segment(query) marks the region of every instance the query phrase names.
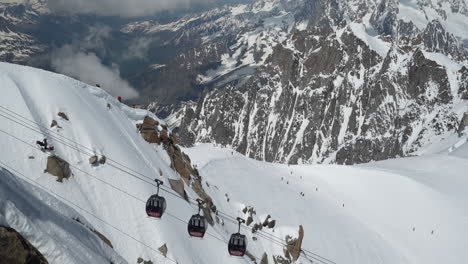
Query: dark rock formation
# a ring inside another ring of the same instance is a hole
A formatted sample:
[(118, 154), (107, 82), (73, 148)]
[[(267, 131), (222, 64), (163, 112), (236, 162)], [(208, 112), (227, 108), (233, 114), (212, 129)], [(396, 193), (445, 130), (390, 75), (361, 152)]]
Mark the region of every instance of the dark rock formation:
[(302, 250), (303, 249), (301, 249), (304, 236), (304, 230), (302, 225), (300, 225), (299, 228), (299, 234), (298, 238), (294, 239), (288, 238), (287, 236), (286, 240), (288, 245), (287, 248), (287, 250), (291, 256), (294, 261), (296, 261), (299, 257)]
[(162, 130), (157, 132), (156, 127), (160, 123), (150, 117), (146, 117), (142, 124), (138, 124), (137, 127), (142, 135), (148, 142), (153, 143), (162, 144), (168, 155), (171, 161), (171, 168), (175, 170), (180, 175), (181, 179), (180, 180), (174, 179), (169, 179), (170, 187), (186, 200), (188, 200), (188, 196), (185, 190), (185, 184), (191, 187), (200, 198), (205, 202), (205, 206), (202, 210), (209, 224), (214, 225), (214, 220), (211, 214), (212, 212), (216, 212), (216, 207), (213, 203), (212, 198), (207, 194), (203, 188), (200, 173), (192, 166), (191, 161), (188, 155), (181, 151), (180, 147), (176, 143), (178, 140), (178, 136), (173, 134), (168, 131), (166, 126), (161, 125)]
[(69, 121), (69, 119), (67, 115), (63, 112), (59, 112), (58, 115), (58, 116), (67, 121)]
[(55, 156), (49, 156), (47, 160), (47, 166), (45, 171), (43, 172), (46, 172), (59, 178), (56, 180), (63, 183), (63, 179), (67, 179), (72, 175), (69, 164), (68, 162), (64, 160), (59, 157), (54, 155)]
[(163, 245), (157, 249), (164, 255), (162, 256), (167, 257), (168, 249), (166, 244)]
[(58, 124), (56, 120), (52, 120), (51, 126), (50, 127), (52, 128), (58, 126)]
[(99, 162), (99, 160), (98, 156), (94, 155), (93, 157), (92, 155), (89, 159), (89, 163), (94, 166), (97, 166)]
[(42, 254), (32, 245), (20, 234), (12, 228), (0, 226), (0, 264), (47, 264), (48, 262)]
[(268, 264), (268, 256), (265, 252), (262, 256), (260, 263), (261, 264)]
[(100, 160), (99, 158), (99, 163), (102, 165), (106, 163), (107, 159), (106, 156), (102, 155), (104, 156), (101, 156)]
[(145, 117), (142, 124), (137, 124), (137, 128), (143, 137), (147, 142), (152, 143), (159, 144), (161, 141), (160, 137), (159, 137), (157, 129), (156, 129), (159, 124), (159, 122), (150, 117)]

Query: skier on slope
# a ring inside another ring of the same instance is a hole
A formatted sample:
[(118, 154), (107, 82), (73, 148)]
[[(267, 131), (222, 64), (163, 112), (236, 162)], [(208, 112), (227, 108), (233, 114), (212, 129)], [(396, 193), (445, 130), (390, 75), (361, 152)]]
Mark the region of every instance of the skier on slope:
[(120, 96), (118, 96), (117, 99), (120, 103), (122, 101), (122, 97)]

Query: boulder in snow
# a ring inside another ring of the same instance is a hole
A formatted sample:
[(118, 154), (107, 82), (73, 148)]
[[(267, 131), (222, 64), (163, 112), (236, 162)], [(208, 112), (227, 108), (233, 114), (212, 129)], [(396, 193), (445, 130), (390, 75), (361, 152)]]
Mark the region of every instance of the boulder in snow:
[(95, 156), (91, 156), (89, 159), (89, 163), (94, 166), (97, 166), (98, 164), (98, 156), (94, 155)]
[(52, 120), (51, 127), (50, 125), (51, 128), (56, 127), (60, 128), (60, 126), (58, 126), (58, 124), (56, 120)]
[(69, 121), (69, 119), (67, 115), (63, 112), (59, 112), (58, 115), (59, 116), (64, 119), (64, 120)]
[(158, 248), (158, 250), (162, 253), (164, 257), (167, 257), (168, 249), (166, 244), (164, 244), (164, 245)]
[(102, 155), (104, 156), (101, 156), (100, 160), (99, 158), (99, 162), (101, 165), (105, 164), (107, 159), (106, 156)]
[(49, 156), (47, 160), (47, 167), (45, 171), (46, 172), (55, 176), (58, 177), (57, 181), (62, 182), (64, 178), (67, 179), (71, 176), (71, 171), (69, 165), (69, 163), (57, 156), (53, 155), (54, 156)]

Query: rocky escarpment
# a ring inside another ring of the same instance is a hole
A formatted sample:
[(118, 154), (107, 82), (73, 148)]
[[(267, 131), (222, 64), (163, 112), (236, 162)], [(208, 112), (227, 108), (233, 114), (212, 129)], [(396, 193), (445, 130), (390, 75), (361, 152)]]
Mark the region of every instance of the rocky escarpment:
[(178, 146), (179, 140), (178, 136), (169, 132), (166, 126), (159, 124), (159, 122), (148, 116), (144, 118), (143, 123), (136, 125), (145, 140), (150, 143), (162, 144), (168, 155), (171, 161), (171, 168), (175, 170), (179, 175), (181, 180), (169, 179), (169, 183), (172, 189), (178, 193), (182, 197), (187, 200), (189, 199), (185, 190), (185, 185), (190, 186), (200, 198), (204, 201), (205, 205), (203, 208), (204, 215), (206, 216), (208, 222), (212, 225), (215, 223), (211, 214), (216, 212), (216, 208), (211, 197), (203, 189), (201, 176), (196, 168), (194, 168), (188, 155), (181, 151), (180, 147)]
[[(190, 145), (196, 142), (214, 142), (231, 146), (238, 151), (256, 159), (274, 162), (291, 163), (318, 163), (331, 162), (351, 164), (402, 156), (416, 151), (427, 143), (431, 137), (455, 132), (461, 117), (454, 109), (466, 87), (467, 77), (463, 70), (467, 62), (466, 49), (454, 35), (447, 32), (438, 21), (429, 22), (424, 28), (420, 29), (410, 22), (399, 18), (397, 1), (383, 1), (378, 5), (367, 7), (365, 11), (357, 12), (344, 8), (342, 1), (328, 1), (324, 0), (307, 6), (295, 16), (295, 24), (304, 23), (304, 26), (286, 29), (284, 38), (271, 44), (272, 53), (247, 81), (241, 85), (227, 85), (205, 92), (194, 107), (186, 109), (185, 116), (182, 120), (180, 135), (183, 144)], [(327, 14), (319, 19), (307, 16), (315, 11)], [(354, 21), (345, 20), (347, 13)]]
[(48, 262), (40, 252), (20, 234), (12, 228), (0, 226), (0, 263), (5, 264), (47, 264)]

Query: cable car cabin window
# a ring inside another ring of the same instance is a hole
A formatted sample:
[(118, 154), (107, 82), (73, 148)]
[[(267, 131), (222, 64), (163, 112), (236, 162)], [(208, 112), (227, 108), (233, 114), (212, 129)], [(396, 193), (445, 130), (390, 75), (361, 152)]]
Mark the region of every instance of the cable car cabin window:
[(160, 196), (155, 195), (153, 196), (152, 196), (148, 199), (146, 209), (148, 216), (152, 217), (161, 218), (166, 208), (166, 205), (165, 198)]

